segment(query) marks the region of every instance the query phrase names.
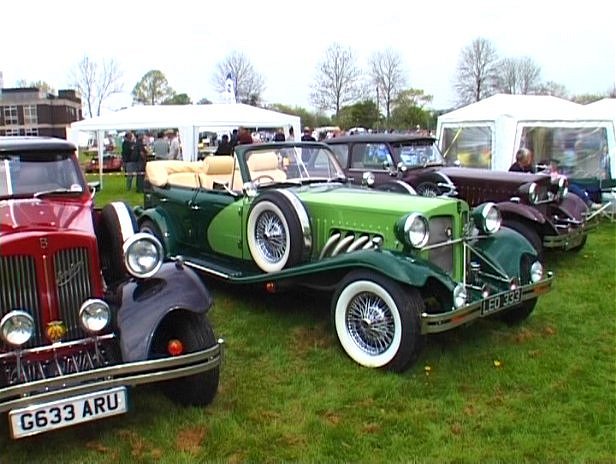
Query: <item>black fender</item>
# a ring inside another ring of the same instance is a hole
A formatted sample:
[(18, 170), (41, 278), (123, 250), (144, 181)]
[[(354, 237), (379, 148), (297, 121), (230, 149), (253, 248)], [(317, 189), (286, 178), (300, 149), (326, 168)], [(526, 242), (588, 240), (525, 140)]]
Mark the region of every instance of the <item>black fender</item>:
[(117, 324), (120, 334), (120, 343), (122, 358), (126, 362), (147, 360), (153, 336), (160, 323), (166, 315), (175, 310), (187, 310), (197, 314), (207, 313), (213, 303), (212, 296), (196, 273), (178, 261), (164, 263), (160, 270), (151, 278), (142, 280), (131, 279), (123, 283), (118, 287), (116, 296), (120, 299), (117, 317)]

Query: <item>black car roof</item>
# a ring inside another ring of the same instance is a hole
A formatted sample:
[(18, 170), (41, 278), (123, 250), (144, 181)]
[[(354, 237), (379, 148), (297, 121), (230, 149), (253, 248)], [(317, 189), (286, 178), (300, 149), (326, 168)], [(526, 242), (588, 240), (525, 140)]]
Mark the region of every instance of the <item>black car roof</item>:
[(63, 139), (39, 136), (0, 136), (0, 152), (8, 152), (21, 150), (38, 151), (54, 150), (63, 151), (75, 151), (76, 149), (74, 144)]
[(408, 133), (409, 134), (389, 133), (373, 133), (369, 134), (362, 134), (343, 136), (325, 140), (326, 144), (337, 144), (355, 142), (372, 142), (372, 143), (376, 142), (395, 143), (409, 141), (425, 141), (431, 143), (435, 141), (434, 137), (423, 135)]

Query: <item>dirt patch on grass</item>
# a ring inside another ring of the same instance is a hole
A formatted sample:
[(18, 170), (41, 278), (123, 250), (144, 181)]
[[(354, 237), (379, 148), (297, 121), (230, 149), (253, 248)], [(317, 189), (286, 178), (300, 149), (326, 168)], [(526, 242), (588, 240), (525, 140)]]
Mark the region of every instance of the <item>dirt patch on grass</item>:
[(203, 442), (208, 432), (207, 428), (203, 426), (196, 427), (185, 428), (179, 431), (176, 437), (176, 448), (180, 451), (192, 454), (197, 454), (200, 450)]

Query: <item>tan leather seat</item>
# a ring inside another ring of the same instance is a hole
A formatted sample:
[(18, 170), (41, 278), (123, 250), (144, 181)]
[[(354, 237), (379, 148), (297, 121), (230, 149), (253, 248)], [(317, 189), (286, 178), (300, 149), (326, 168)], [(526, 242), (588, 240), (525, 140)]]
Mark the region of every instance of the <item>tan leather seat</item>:
[(266, 176), (265, 182), (271, 179), (276, 182), (284, 182), (287, 178), (286, 174), (279, 166), (278, 155), (274, 152), (267, 152), (263, 153), (259, 152), (255, 152), (248, 158), (247, 163), (250, 173), (251, 179), (254, 180), (261, 176)]
[(201, 162), (189, 162), (177, 160), (161, 160), (157, 161), (151, 161), (146, 164), (146, 177), (153, 186), (163, 187), (168, 184), (173, 185), (178, 185), (193, 188), (199, 187), (198, 173), (201, 171), (203, 166)]
[(233, 156), (227, 155), (213, 155), (205, 158), (203, 162), (203, 168), (199, 175), (201, 186), (206, 189), (211, 189), (215, 188), (215, 183), (225, 185), (229, 188), (231, 188), (231, 184), (234, 166), (234, 160)]

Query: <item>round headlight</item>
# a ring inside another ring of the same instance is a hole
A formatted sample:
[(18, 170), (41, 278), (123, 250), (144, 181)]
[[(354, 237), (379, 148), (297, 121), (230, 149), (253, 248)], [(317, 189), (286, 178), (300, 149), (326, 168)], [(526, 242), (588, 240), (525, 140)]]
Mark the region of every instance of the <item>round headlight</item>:
[(89, 299), (82, 304), (79, 313), (81, 323), (85, 330), (91, 333), (97, 333), (104, 329), (109, 323), (111, 316), (110, 309), (106, 302), (96, 299)]
[(557, 198), (561, 200), (565, 198), (568, 194), (568, 181), (566, 177), (560, 176), (558, 180), (558, 185)]
[(369, 172), (365, 172), (362, 176), (362, 184), (371, 187), (374, 185), (375, 181), (375, 177), (373, 173)]
[(538, 202), (539, 196), (538, 188), (537, 184), (533, 182), (529, 187), (528, 192), (529, 203), (534, 204)]
[(3, 340), (4, 340), (9, 344), (15, 346), (21, 346), (28, 342), (34, 334), (34, 321), (31, 315), (22, 310), (13, 310), (5, 315), (0, 321), (0, 331)]
[(429, 236), (429, 227), (427, 219), (422, 215), (418, 213), (412, 213), (405, 220), (403, 229), (406, 243), (415, 248), (422, 248), (428, 242)]
[(476, 226), (482, 233), (489, 234), (495, 234), (501, 227), (502, 218), (499, 210), (494, 203), (489, 202), (482, 205), (475, 209), (472, 214)]
[(162, 265), (164, 257), (164, 251), (161, 243), (155, 236), (144, 233), (137, 233), (130, 237), (123, 245), (124, 257), (124, 261), (128, 272), (133, 276), (139, 278), (147, 278), (152, 276), (159, 270)]
[(544, 272), (542, 264), (538, 261), (537, 261), (532, 264), (531, 268), (530, 273), (531, 282), (535, 283), (539, 281), (543, 278), (543, 274)]
[(453, 291), (453, 300), (455, 308), (459, 308), (465, 305), (467, 301), (467, 292), (465, 286), (461, 283), (456, 285)]

